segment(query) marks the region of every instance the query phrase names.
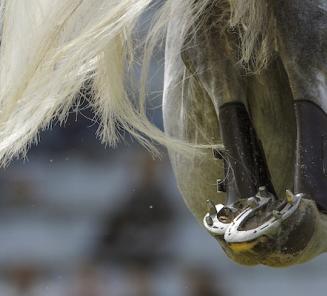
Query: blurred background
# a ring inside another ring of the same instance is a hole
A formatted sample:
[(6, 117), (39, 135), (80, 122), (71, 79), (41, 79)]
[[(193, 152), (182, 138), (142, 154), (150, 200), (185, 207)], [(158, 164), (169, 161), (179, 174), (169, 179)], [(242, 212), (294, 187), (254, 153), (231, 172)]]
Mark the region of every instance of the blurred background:
[[(14, 161), (9, 168), (1, 170), (0, 177), (0, 296), (185, 296), (286, 295), (290, 296), (325, 295), (327, 288), (326, 274), (327, 256), (323, 255), (306, 264), (285, 269), (275, 269), (264, 267), (241, 267), (228, 259), (217, 244), (195, 220), (185, 206), (178, 191), (166, 154), (159, 160), (153, 160), (150, 154), (133, 142), (129, 135), (125, 135), (124, 142), (114, 150), (105, 148), (94, 136), (98, 126), (90, 109), (82, 105), (79, 114), (72, 110), (65, 127), (53, 126), (52, 130), (41, 133), (40, 144), (29, 151), (27, 159)], [(159, 52), (152, 64), (149, 115), (154, 123), (162, 128), (162, 120), (160, 102), (163, 57)]]

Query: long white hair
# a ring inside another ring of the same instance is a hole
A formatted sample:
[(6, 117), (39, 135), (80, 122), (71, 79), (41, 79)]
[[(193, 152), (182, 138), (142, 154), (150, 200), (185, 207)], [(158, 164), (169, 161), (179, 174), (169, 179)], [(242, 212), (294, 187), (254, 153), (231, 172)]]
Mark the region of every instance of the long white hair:
[[(259, 28), (267, 28), (263, 25), (267, 14), (257, 13), (254, 21), (250, 10), (266, 7), (266, 0), (168, 0), (160, 2), (145, 0), (0, 0), (0, 36), (1, 40), (0, 55), (0, 164), (5, 165), (13, 156), (26, 153), (26, 149), (37, 137), (39, 130), (48, 127), (54, 119), (64, 122), (68, 112), (76, 101), (83, 86), (91, 84), (92, 94), (89, 104), (93, 107), (100, 124), (99, 134), (103, 142), (114, 146), (119, 139), (119, 130), (123, 129), (127, 131), (149, 149), (154, 149), (152, 140), (177, 149), (188, 149), (189, 145), (167, 137), (150, 123), (145, 113), (145, 75), (142, 76), (139, 92), (129, 97), (131, 93), (127, 88), (130, 72), (130, 62), (139, 62), (137, 53), (142, 52), (144, 70), (145, 74), (152, 53), (158, 43), (164, 39), (172, 5), (184, 6), (182, 18), (184, 22), (183, 35), (190, 34), (192, 25), (212, 3), (230, 2), (231, 25), (235, 26), (240, 23), (249, 29), (243, 32), (244, 61), (249, 62), (252, 58), (255, 50), (264, 56), (260, 61), (268, 56), (259, 51), (265, 46), (257, 46), (258, 35), (263, 42), (267, 35)], [(151, 5), (157, 5), (157, 13), (154, 18), (154, 22), (144, 43), (136, 42), (135, 29), (142, 14), (151, 9)], [(256, 7), (252, 2), (258, 2)]]

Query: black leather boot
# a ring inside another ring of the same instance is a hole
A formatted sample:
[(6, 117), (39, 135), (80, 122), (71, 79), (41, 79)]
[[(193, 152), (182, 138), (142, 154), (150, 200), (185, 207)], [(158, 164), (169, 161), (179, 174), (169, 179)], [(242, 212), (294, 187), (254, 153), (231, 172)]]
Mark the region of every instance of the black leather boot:
[[(235, 184), (238, 198), (247, 198), (255, 196), (260, 186), (265, 186), (269, 192), (274, 194), (274, 190), (269, 175), (263, 150), (257, 136), (246, 107), (241, 102), (235, 102), (231, 103), (226, 103), (219, 108), (219, 118), (224, 146), (226, 150), (225, 155), (228, 161), (230, 168), (227, 176), (229, 180), (228, 184)], [(234, 178), (234, 183), (229, 179)]]
[(314, 200), (320, 210), (327, 212), (327, 115), (324, 110), (312, 101), (302, 100), (294, 102), (297, 125), (296, 159), (295, 170), (295, 176), (294, 189), (295, 193), (304, 193), (306, 198)]

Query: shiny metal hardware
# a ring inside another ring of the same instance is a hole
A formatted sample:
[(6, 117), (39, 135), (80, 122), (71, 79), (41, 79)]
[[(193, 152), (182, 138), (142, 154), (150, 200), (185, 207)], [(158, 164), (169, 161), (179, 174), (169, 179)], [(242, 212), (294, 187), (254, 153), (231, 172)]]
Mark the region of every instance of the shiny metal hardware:
[[(203, 221), (204, 225), (208, 231), (215, 235), (224, 236), (224, 240), (228, 243), (234, 243), (247, 242), (258, 238), (264, 235), (268, 236), (276, 232), (283, 221), (290, 217), (298, 208), (302, 198), (303, 194), (293, 194), (289, 191), (286, 192), (286, 198), (284, 201), (278, 202), (275, 196), (269, 192), (264, 187), (260, 187), (256, 196), (239, 200), (231, 205), (226, 206), (222, 204), (214, 205), (215, 211), (211, 211), (206, 214)], [(276, 204), (275, 208), (269, 210), (266, 214), (267, 217), (262, 224), (256, 227), (244, 230), (242, 227), (247, 221), (263, 210), (271, 203), (275, 203)]]

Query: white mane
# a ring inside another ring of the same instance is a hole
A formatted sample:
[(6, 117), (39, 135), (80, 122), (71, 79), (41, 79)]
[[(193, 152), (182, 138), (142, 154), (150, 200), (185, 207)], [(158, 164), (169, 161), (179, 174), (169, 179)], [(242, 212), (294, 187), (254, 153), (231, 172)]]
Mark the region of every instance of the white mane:
[[(149, 149), (154, 149), (150, 139), (177, 149), (189, 149), (190, 145), (168, 138), (148, 121), (145, 112), (145, 89), (141, 86), (136, 100), (130, 100), (127, 94), (126, 81), (130, 79), (126, 66), (134, 61), (134, 53), (142, 51), (144, 56), (144, 73), (142, 81), (145, 81), (147, 66), (155, 46), (164, 36), (172, 5), (185, 6), (183, 10), (184, 30), (185, 34), (208, 5), (222, 0), (201, 0), (197, 1), (185, 0), (166, 0), (159, 8), (147, 40), (143, 46), (132, 37), (141, 14), (147, 11), (151, 6), (152, 0), (1, 0), (0, 7), (1, 44), (0, 53), (0, 164), (4, 165), (14, 156), (26, 152), (26, 148), (37, 139), (38, 131), (49, 126), (54, 119), (64, 122), (69, 110), (75, 102), (82, 86), (91, 81), (93, 94), (91, 104), (97, 114), (100, 124), (99, 134), (103, 142), (114, 146), (120, 137), (116, 127), (122, 127), (134, 136)], [(247, 21), (242, 15), (234, 13), (234, 22)], [(247, 0), (231, 0), (235, 7), (237, 1), (249, 2)], [(247, 52), (245, 59), (249, 60), (251, 55)]]

